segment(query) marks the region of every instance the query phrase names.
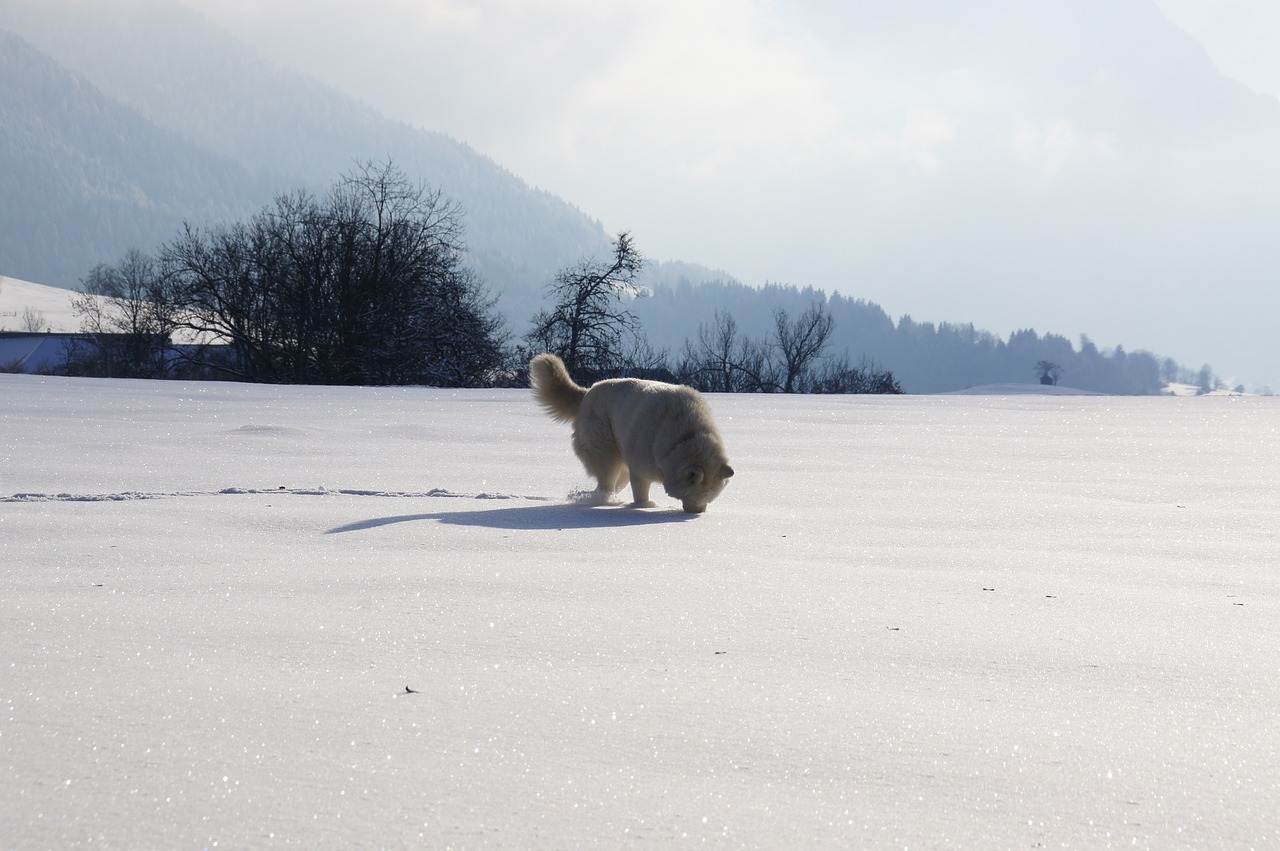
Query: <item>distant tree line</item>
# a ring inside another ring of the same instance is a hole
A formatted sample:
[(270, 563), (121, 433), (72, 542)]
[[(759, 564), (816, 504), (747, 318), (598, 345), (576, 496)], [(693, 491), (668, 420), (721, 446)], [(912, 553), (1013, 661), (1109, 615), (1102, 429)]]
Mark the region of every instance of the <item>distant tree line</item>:
[(657, 350), (644, 335), (640, 322), (630, 308), (649, 294), (635, 283), (645, 263), (629, 232), (617, 236), (609, 261), (586, 260), (559, 273), (547, 288), (554, 305), (536, 314), (521, 352), (524, 357), (543, 350), (558, 354), (579, 382), (626, 375), (663, 378), (687, 384), (703, 391), (726, 392), (835, 393), (901, 393), (901, 389), (891, 373), (868, 364), (852, 368), (847, 353), (833, 358), (828, 352), (834, 322), (824, 303), (816, 302), (795, 318), (780, 308), (775, 312), (772, 332), (760, 341), (740, 335), (731, 314), (717, 312), (711, 326), (699, 326), (696, 340), (685, 341), (682, 355), (672, 362), (665, 350)]
[(783, 308), (774, 309), (773, 325), (766, 337), (755, 339), (740, 333), (735, 318), (727, 312), (717, 311), (710, 325), (699, 325), (696, 340), (686, 341), (675, 371), (683, 382), (703, 391), (847, 394), (899, 394), (903, 390), (892, 373), (865, 359), (859, 366), (851, 366), (848, 350), (834, 357), (828, 352), (835, 323), (823, 302), (815, 302), (794, 318)]
[(1017, 330), (1007, 341), (969, 325), (917, 323), (905, 315), (896, 324), (874, 303), (774, 284), (758, 289), (720, 281), (650, 290), (638, 283), (646, 263), (629, 232), (620, 233), (604, 258), (587, 257), (558, 271), (545, 286), (546, 300), (516, 345), (479, 276), (467, 265), (461, 208), (422, 184), (411, 183), (392, 163), (366, 164), (342, 178), (321, 198), (302, 191), (283, 196), (246, 221), (202, 229), (187, 225), (153, 256), (130, 250), (118, 264), (99, 264), (82, 281), (85, 293), (77, 304), (85, 334), (68, 351), (66, 371), (80, 374), (143, 377), (207, 377), (260, 382), (326, 384), (417, 384), (452, 387), (520, 385), (529, 356), (542, 350), (558, 353), (579, 382), (633, 374), (677, 381), (711, 392), (869, 393), (934, 392), (985, 384), (1042, 380), (1107, 393), (1157, 394), (1168, 381), (1182, 380), (1211, 390), (1220, 383), (1207, 365), (1194, 372), (1147, 352), (1101, 351), (1083, 336), (1078, 350), (1064, 337)]
[(201, 231), (189, 225), (153, 258), (131, 251), (118, 266), (97, 266), (84, 281), (86, 293), (108, 297), (107, 309), (86, 296), (79, 305), (85, 329), (101, 340), (97, 353), (100, 367), (113, 374), (163, 378), (178, 366), (229, 379), (275, 383), (477, 386), (491, 383), (504, 363), (506, 331), (479, 279), (465, 266), (461, 212), (438, 192), (410, 182), (393, 166), (368, 164), (341, 180), (322, 199), (301, 191), (281, 197), (249, 221)]
[(908, 393), (936, 393), (989, 384), (1036, 383), (1041, 379), (1037, 364), (1043, 361), (1054, 367), (1053, 380), (1062, 385), (1107, 394), (1134, 395), (1159, 394), (1167, 383), (1176, 381), (1196, 386), (1205, 392), (1224, 386), (1208, 364), (1193, 370), (1147, 351), (1127, 351), (1121, 346), (1103, 350), (1083, 335), (1076, 346), (1065, 337), (1022, 328), (1005, 339), (969, 324), (918, 322), (906, 315), (895, 322), (878, 304), (806, 288), (773, 284), (758, 288), (730, 281), (693, 282), (682, 280), (673, 285), (656, 287), (651, 297), (636, 302), (631, 309), (649, 332), (654, 346), (680, 349), (686, 340), (697, 340), (707, 316), (726, 315), (734, 320), (737, 336), (759, 339), (772, 336), (779, 311), (797, 317), (815, 305), (823, 306), (833, 322), (829, 343), (832, 350), (857, 352), (867, 363), (882, 364)]

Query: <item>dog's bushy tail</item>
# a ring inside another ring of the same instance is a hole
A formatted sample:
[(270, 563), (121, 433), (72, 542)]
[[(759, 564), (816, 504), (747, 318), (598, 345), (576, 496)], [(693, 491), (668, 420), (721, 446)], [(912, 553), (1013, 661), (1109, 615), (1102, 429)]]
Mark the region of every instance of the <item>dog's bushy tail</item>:
[(535, 398), (555, 420), (567, 422), (572, 421), (576, 418), (583, 398), (587, 391), (573, 381), (561, 359), (554, 354), (544, 353), (536, 356), (531, 360), (529, 369), (530, 383)]

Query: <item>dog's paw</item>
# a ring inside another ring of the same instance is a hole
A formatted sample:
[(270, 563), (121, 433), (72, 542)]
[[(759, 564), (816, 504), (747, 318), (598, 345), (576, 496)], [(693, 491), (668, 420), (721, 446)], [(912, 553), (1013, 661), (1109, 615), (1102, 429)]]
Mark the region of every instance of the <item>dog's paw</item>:
[(573, 491), (569, 495), (569, 500), (579, 505), (594, 506), (601, 506), (614, 504), (613, 494), (598, 489), (592, 490), (582, 489)]

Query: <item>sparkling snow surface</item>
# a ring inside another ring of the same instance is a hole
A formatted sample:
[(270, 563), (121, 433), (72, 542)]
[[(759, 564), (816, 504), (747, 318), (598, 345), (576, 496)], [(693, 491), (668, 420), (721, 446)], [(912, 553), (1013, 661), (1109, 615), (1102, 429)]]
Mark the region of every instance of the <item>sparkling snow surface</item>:
[(1280, 843), (1280, 403), (1275, 398), (1122, 398), (1087, 396), (710, 397), (738, 475), (704, 516), (685, 515), (657, 488), (655, 510), (575, 505), (568, 495), (590, 485), (569, 447), (569, 429), (544, 417), (525, 392), (310, 388), (89, 380), (0, 375), (0, 843), (9, 848), (549, 848), (686, 846), (780, 848), (1276, 848)]

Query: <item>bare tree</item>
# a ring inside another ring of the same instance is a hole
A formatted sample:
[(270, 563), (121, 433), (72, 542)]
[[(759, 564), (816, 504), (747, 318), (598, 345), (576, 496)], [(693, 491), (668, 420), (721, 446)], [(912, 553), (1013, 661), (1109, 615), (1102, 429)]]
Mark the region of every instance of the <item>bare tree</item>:
[(864, 358), (858, 367), (850, 366), (847, 352), (839, 357), (828, 359), (817, 369), (809, 386), (809, 392), (827, 394), (900, 394), (904, 391), (892, 372), (879, 367), (874, 361)]
[(76, 371), (120, 377), (159, 378), (168, 376), (171, 362), (171, 336), (176, 324), (175, 311), (167, 296), (162, 275), (154, 260), (136, 249), (130, 249), (118, 265), (98, 264), (82, 282), (82, 292), (73, 299), (73, 309), (80, 318), (82, 331), (91, 335), (91, 345), (76, 350)]
[(24, 309), (21, 319), (22, 330), (33, 333), (38, 333), (44, 328), (48, 328), (45, 315), (42, 312), (35, 308), (29, 306)]
[(639, 321), (625, 306), (626, 302), (644, 293), (634, 282), (645, 263), (628, 232), (621, 232), (614, 242), (612, 256), (606, 261), (585, 259), (559, 272), (547, 288), (555, 304), (534, 316), (526, 340), (531, 349), (553, 352), (562, 358), (570, 373), (581, 380), (592, 380), (619, 370), (625, 365), (625, 351), (628, 337), (635, 338), (639, 332)]
[(771, 343), (777, 369), (774, 380), (783, 393), (810, 392), (815, 367), (822, 357), (834, 327), (834, 321), (823, 303), (815, 302), (804, 313), (792, 320), (784, 309), (778, 308), (774, 314), (774, 337)]
[(735, 318), (726, 311), (716, 310), (711, 326), (699, 324), (696, 342), (686, 340), (683, 358), (679, 372), (682, 381), (706, 392), (759, 392), (764, 389), (768, 373), (767, 352), (764, 346), (740, 334)]
[(202, 233), (189, 226), (163, 253), (177, 300), (184, 307), (184, 327), (226, 341), (233, 355), (210, 364), (230, 374), (256, 381), (334, 384), (426, 384), (461, 386), (486, 383), (502, 362), (505, 332), (479, 279), (464, 264), (462, 212), (439, 192), (409, 181), (389, 163), (362, 165), (319, 199), (303, 191), (283, 196), (249, 222)]
[(225, 351), (201, 364), (227, 377), (270, 383), (288, 381), (286, 354), (289, 348), (277, 318), (274, 282), (284, 270), (260, 215), (247, 224), (237, 223), (202, 232), (186, 224), (181, 235), (162, 249), (162, 262), (173, 271), (169, 281), (174, 302), (181, 306), (179, 325), (197, 338), (221, 341)]
[(717, 311), (712, 325), (700, 325), (696, 342), (686, 340), (683, 358), (678, 368), (679, 379), (702, 391), (739, 392), (836, 393), (902, 393), (901, 387), (891, 373), (866, 360), (857, 368), (850, 366), (847, 352), (838, 357), (830, 357), (825, 353), (835, 324), (824, 303), (816, 303), (794, 320), (782, 309), (775, 311), (773, 335), (762, 343), (740, 335), (734, 318), (726, 312)]

